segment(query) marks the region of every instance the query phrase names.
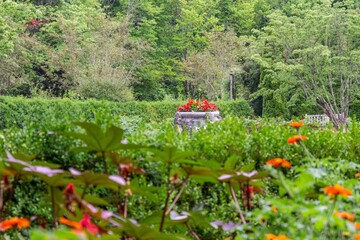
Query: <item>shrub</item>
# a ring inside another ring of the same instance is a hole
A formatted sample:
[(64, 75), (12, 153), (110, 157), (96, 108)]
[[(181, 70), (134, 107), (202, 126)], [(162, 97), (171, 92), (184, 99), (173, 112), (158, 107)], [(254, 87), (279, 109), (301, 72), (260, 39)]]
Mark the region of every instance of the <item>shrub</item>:
[[(45, 99), (37, 98), (29, 99), (18, 97), (0, 97), (0, 128), (3, 129), (15, 125), (22, 127), (25, 122), (42, 122), (46, 119), (52, 119), (56, 122), (61, 121), (67, 122), (76, 121), (88, 121), (95, 118), (94, 113), (102, 109), (107, 109), (110, 115), (116, 119), (122, 116), (136, 116), (140, 117), (145, 121), (160, 121), (169, 118), (173, 118), (177, 109), (181, 102), (114, 102), (90, 100), (84, 101), (77, 101), (66, 99)], [(227, 101), (215, 103), (219, 106), (222, 116), (234, 115), (235, 116), (248, 116), (252, 115), (252, 110), (248, 103), (244, 100), (239, 100), (235, 101)]]

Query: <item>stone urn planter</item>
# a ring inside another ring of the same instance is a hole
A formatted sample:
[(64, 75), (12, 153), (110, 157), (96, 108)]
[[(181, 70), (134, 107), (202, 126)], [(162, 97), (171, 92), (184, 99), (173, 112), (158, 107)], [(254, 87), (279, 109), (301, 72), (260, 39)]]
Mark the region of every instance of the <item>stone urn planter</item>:
[(176, 112), (174, 120), (174, 124), (178, 126), (178, 131), (181, 132), (185, 129), (189, 130), (190, 132), (193, 130), (197, 130), (201, 127), (206, 126), (206, 122), (214, 122), (219, 121), (221, 120), (220, 113), (219, 111), (213, 111), (209, 112)]

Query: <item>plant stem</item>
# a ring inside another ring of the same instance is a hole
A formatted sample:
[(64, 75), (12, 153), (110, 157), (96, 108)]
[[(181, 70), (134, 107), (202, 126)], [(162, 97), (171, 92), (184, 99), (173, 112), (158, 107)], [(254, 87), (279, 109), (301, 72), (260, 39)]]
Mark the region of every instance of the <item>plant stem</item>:
[(84, 200), (85, 195), (87, 190), (89, 186), (89, 185), (86, 184), (83, 191), (81, 196), (81, 200)]
[(301, 137), (300, 130), (301, 129), (297, 128), (297, 133), (300, 139), (299, 143), (303, 148), (308, 156), (313, 159), (315, 160), (316, 159), (310, 152), (304, 144), (302, 139), (301, 141)]
[(159, 231), (162, 232), (163, 230), (166, 214), (167, 209), (170, 197), (170, 196), (172, 192), (170, 189), (170, 175), (171, 165), (172, 164), (168, 163), (167, 168), (167, 177), (168, 181), (167, 186), (167, 193), (165, 201), (165, 204), (163, 210), (160, 224)]
[(285, 182), (285, 179), (283, 173), (281, 171), (277, 171), (279, 180), (280, 180), (281, 185), (285, 188), (286, 192), (289, 194), (290, 198), (294, 198), (294, 193), (292, 191)]
[(325, 239), (323, 240), (327, 239), (326, 236), (326, 231), (329, 225), (330, 219), (333, 214), (334, 211), (336, 206), (337, 200), (337, 196), (336, 194), (334, 201), (329, 210), (325, 226), (321, 234), (320, 240)]
[(244, 217), (241, 209), (239, 204), (234, 190), (231, 184), (232, 183), (229, 183), (231, 194), (236, 206), (239, 213), (240, 219), (241, 219), (243, 224), (247, 224)]
[(194, 237), (196, 240), (200, 240), (200, 239), (191, 227), (187, 222), (185, 224), (190, 232)]
[(54, 187), (52, 186), (50, 186), (50, 190), (51, 198), (52, 206), (53, 222), (53, 227), (56, 228), (57, 228), (57, 221), (56, 206), (55, 200)]
[(168, 209), (167, 210), (165, 214), (166, 215), (168, 215), (175, 205), (177, 201), (178, 201), (182, 194), (186, 186), (186, 183), (188, 179), (188, 175), (183, 181), (181, 184), (181, 188), (180, 190), (174, 199), (172, 203)]
[(105, 174), (108, 174), (108, 168), (106, 160), (105, 153), (103, 150), (102, 152), (101, 152), (104, 165), (104, 170)]
[(170, 191), (167, 191), (167, 195), (165, 200), (165, 204), (163, 209), (162, 216), (161, 220), (160, 225), (159, 231), (162, 232), (165, 219), (166, 215), (166, 212), (170, 196), (171, 192), (170, 194)]
[(128, 201), (128, 197), (129, 196), (125, 195), (124, 206), (124, 217), (127, 218), (127, 211)]
[(250, 207), (251, 203), (250, 194), (251, 194), (249, 188), (249, 181), (247, 181), (246, 184), (246, 193), (245, 191), (246, 195), (246, 198), (247, 210), (250, 211), (251, 205)]

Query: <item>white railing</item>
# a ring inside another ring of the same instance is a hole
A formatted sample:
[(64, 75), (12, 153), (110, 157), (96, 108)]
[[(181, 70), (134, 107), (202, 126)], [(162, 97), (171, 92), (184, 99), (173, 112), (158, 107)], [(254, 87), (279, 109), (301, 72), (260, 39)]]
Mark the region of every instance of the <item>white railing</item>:
[[(304, 120), (305, 122), (309, 123), (313, 123), (326, 124), (330, 122), (330, 118), (325, 114), (317, 115), (307, 115), (306, 113)], [(344, 114), (343, 113), (335, 115), (336, 118), (339, 118), (344, 117)]]
[(325, 124), (330, 122), (330, 118), (325, 114), (317, 115), (307, 115), (306, 113), (304, 121), (307, 123), (314, 123)]

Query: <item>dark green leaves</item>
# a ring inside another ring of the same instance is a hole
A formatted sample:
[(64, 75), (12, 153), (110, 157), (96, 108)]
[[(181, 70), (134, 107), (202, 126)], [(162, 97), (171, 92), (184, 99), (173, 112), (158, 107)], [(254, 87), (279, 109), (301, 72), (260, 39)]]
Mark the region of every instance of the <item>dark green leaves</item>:
[(139, 146), (132, 145), (127, 143), (123, 138), (124, 131), (120, 128), (113, 126), (109, 127), (105, 132), (97, 125), (93, 123), (81, 122), (74, 123), (79, 126), (85, 130), (85, 133), (65, 132), (61, 132), (62, 135), (69, 136), (80, 140), (84, 142), (86, 146), (84, 147), (79, 147), (75, 149), (82, 151), (109, 152), (115, 151), (121, 149), (131, 149), (136, 148)]

